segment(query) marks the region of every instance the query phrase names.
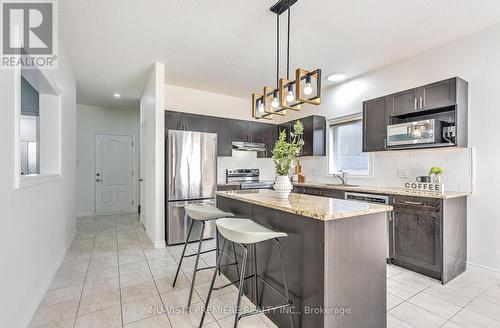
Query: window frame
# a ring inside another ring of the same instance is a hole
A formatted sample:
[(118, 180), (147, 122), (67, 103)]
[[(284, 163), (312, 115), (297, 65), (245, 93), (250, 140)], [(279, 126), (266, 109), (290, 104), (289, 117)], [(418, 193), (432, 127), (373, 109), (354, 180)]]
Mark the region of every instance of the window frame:
[[(332, 177), (340, 173), (335, 166), (336, 164), (334, 158), (334, 152), (333, 148), (334, 144), (333, 135), (333, 128), (338, 126), (347, 125), (359, 122), (362, 124), (363, 117), (361, 113), (352, 114), (343, 116), (328, 120), (327, 157), (327, 175)], [(360, 171), (353, 172), (343, 171), (347, 177), (364, 178), (373, 178), (373, 153), (367, 153), (368, 159), (368, 170), (366, 174), (361, 174)]]

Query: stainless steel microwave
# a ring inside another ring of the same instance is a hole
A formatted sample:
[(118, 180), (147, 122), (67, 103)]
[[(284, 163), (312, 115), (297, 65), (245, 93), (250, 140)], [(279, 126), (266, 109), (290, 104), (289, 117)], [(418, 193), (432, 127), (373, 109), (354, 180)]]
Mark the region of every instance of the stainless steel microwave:
[(424, 120), (402, 123), (387, 126), (387, 146), (415, 145), (420, 144), (435, 143), (437, 130), (435, 119), (427, 119), (429, 120)]

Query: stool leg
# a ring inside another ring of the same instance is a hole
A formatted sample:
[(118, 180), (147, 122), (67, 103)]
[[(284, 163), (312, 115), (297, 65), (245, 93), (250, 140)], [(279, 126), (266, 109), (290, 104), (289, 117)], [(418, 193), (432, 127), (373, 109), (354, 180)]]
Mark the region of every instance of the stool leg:
[(204, 232), (205, 230), (205, 222), (201, 220), (202, 226), (200, 236), (199, 244), (193, 274), (189, 296), (188, 303), (187, 307), (189, 308), (191, 306), (192, 296), (196, 279), (196, 276), (198, 268), (199, 261), (202, 245)]
[[(276, 241), (281, 261), (282, 272), (283, 276), (283, 280), (286, 298), (290, 305), (292, 304), (292, 300), (291, 300), (288, 287), (288, 283), (286, 271), (285, 262), (283, 255), (281, 244), (278, 238), (275, 238)], [(291, 327), (295, 327), (295, 325), (292, 311), (291, 310), (291, 306), (288, 307), (289, 311), (289, 315), (291, 324)]]
[[(216, 259), (220, 258), (219, 257), (220, 252), (219, 243), (219, 239), (218, 232), (217, 230), (215, 234), (216, 244)], [(219, 277), (221, 274), (221, 270), (219, 267), (218, 272)]]
[(173, 286), (174, 288), (178, 277), (178, 276), (182, 263), (186, 250), (189, 240), (192, 230), (194, 222), (194, 220), (192, 220), (189, 228), (182, 254), (180, 259), (179, 262), (175, 277), (173, 282)]
[[(206, 301), (205, 305), (200, 322), (199, 327), (200, 328), (202, 328), (205, 316), (208, 309), (209, 303), (217, 275), (217, 270), (220, 268), (222, 256), (222, 251), (221, 253), (217, 259), (216, 267), (214, 272), (209, 290)], [(226, 241), (223, 237), (223, 239), (221, 249), (223, 251)]]
[(237, 301), (235, 317), (234, 324), (234, 328), (237, 328), (239, 319), (240, 311), (241, 300), (243, 295), (244, 285), (245, 279), (245, 275), (248, 251), (246, 245), (241, 244), (244, 248), (244, 252), (242, 262), (242, 267), (240, 275), (239, 288), (238, 298)]
[(233, 242), (232, 241), (233, 255), (236, 266), (237, 276), (240, 276), (239, 265), (237, 257), (235, 243)]
[(254, 303), (257, 309), (259, 308), (259, 304), (258, 288), (258, 279), (257, 274), (258, 276), (257, 265), (257, 252), (256, 243), (254, 243), (253, 246), (253, 263), (254, 283)]

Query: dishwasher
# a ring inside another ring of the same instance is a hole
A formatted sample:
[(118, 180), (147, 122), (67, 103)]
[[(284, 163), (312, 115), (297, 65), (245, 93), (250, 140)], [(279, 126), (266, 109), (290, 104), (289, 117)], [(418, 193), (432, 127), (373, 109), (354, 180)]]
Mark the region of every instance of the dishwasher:
[[(377, 204), (388, 205), (390, 204), (390, 197), (387, 195), (373, 194), (365, 193), (349, 192), (345, 192), (345, 198), (346, 200)], [(387, 263), (390, 263), (390, 239), (391, 234), (390, 232), (392, 216), (392, 211), (387, 216), (387, 236), (386, 255)]]

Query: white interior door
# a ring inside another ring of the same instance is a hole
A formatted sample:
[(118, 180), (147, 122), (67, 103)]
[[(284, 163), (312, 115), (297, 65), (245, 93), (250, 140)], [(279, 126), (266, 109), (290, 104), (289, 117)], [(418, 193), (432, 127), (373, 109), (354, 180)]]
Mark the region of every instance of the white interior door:
[(95, 205), (97, 214), (110, 213), (124, 213), (134, 211), (134, 193), (133, 158), (133, 140), (132, 136), (115, 135), (102, 135), (96, 134), (95, 139)]

